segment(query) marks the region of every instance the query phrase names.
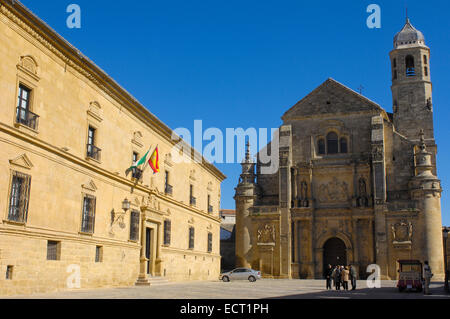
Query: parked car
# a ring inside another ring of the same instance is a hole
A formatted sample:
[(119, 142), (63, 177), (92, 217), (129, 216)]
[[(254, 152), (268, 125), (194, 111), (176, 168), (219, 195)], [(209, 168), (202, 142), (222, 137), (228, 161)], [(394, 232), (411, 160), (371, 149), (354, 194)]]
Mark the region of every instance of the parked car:
[(231, 271), (227, 272), (221, 274), (220, 279), (221, 280), (225, 282), (229, 282), (231, 280), (249, 280), (250, 282), (254, 282), (259, 279), (261, 279), (261, 272), (246, 268), (238, 268)]
[(422, 277), (423, 267), (421, 262), (417, 260), (399, 260), (399, 278), (397, 286), (400, 292), (407, 290), (414, 290), (418, 292), (421, 292), (423, 288), (422, 283), (423, 279)]

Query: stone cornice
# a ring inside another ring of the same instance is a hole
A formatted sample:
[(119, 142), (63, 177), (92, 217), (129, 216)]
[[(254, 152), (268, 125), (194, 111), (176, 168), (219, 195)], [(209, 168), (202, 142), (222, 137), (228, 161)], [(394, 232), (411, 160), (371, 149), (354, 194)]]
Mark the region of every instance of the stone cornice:
[[(66, 40), (58, 34), (17, 0), (0, 0), (0, 13), (8, 18), (39, 42), (46, 48), (70, 67), (86, 78), (107, 94), (113, 98), (122, 106), (126, 107), (136, 118), (141, 119), (144, 124), (152, 129), (156, 133), (173, 145), (178, 143), (172, 140), (172, 135), (173, 131), (149, 111), (107, 74)], [(218, 179), (222, 181), (227, 177), (212, 164), (207, 162), (199, 153), (197, 156), (203, 159), (201, 165)]]

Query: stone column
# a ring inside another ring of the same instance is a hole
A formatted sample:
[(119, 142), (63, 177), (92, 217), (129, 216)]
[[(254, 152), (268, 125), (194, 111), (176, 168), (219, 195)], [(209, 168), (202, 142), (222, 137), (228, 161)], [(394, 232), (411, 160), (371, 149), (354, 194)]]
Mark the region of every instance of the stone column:
[(385, 214), (387, 210), (386, 199), (386, 181), (385, 158), (384, 131), (383, 118), (379, 116), (372, 117), (372, 164), (373, 184), (375, 203), (374, 202), (375, 224), (376, 262), (381, 268), (381, 279), (384, 280), (389, 279), (388, 250), (388, 246), (386, 230), (386, 218)]
[(279, 182), (280, 228), (280, 278), (291, 278), (291, 252), (292, 254), (291, 245), (291, 197), (292, 199), (291, 190), (291, 170), (292, 154), (291, 150), (292, 146), (292, 130), (290, 125), (280, 127), (279, 142)]

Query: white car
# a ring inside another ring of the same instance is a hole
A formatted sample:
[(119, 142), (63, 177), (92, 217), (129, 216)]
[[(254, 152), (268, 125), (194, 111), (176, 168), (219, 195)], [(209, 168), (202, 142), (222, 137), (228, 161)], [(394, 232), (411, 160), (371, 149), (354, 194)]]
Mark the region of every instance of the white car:
[(247, 280), (251, 282), (255, 282), (256, 280), (261, 279), (261, 272), (246, 268), (238, 268), (226, 273), (221, 274), (220, 279), (221, 280), (225, 282), (229, 282), (231, 280)]

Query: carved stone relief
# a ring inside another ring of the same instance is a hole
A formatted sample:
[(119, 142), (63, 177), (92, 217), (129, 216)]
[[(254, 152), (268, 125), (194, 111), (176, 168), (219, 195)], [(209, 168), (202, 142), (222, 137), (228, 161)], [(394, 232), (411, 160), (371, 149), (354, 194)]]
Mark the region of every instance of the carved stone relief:
[(318, 197), (318, 201), (321, 203), (340, 203), (348, 201), (348, 187), (347, 183), (339, 181), (335, 176), (332, 181), (326, 184), (322, 184), (319, 188)]
[(266, 225), (259, 229), (258, 228), (257, 235), (258, 243), (274, 243), (275, 241), (275, 236), (276, 232), (275, 230), (275, 226), (273, 225), (266, 224)]

